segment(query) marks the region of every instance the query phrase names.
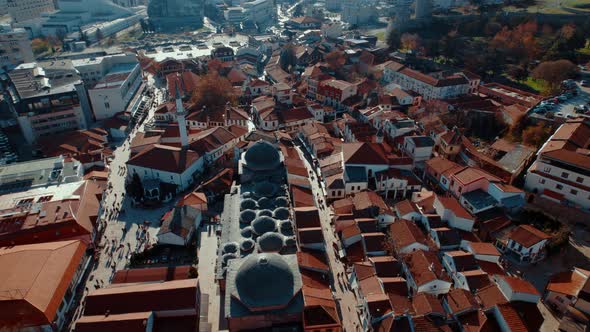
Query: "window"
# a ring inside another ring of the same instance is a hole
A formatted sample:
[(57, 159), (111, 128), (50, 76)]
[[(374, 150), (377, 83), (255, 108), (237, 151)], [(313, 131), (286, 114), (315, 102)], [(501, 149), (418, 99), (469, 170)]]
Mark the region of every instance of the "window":
[(105, 102), (104, 106), (105, 104), (105, 108), (109, 109), (110, 108), (110, 104), (107, 102)]
[(458, 190), (459, 193), (463, 192), (462, 191), (462, 187), (459, 187)]
[(562, 172), (561, 177), (566, 178), (567, 179), (569, 175), (567, 172)]
[(559, 190), (563, 189), (563, 186), (560, 184), (556, 184), (555, 188)]
[(583, 178), (581, 177), (577, 177), (576, 182), (581, 183), (583, 183)]
[(540, 177), (539, 182), (540, 184), (544, 184), (545, 183), (545, 179), (541, 178)]
[(545, 167), (543, 171), (548, 173), (552, 170), (551, 169), (550, 167)]
[(574, 189), (571, 189), (570, 192), (572, 195), (577, 195), (578, 191)]

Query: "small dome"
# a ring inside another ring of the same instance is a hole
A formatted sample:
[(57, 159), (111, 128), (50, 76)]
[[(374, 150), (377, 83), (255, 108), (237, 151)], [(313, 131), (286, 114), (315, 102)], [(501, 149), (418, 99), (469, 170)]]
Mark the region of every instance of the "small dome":
[(258, 238), (257, 243), (258, 241), (259, 250), (262, 252), (279, 252), (283, 248), (284, 240), (282, 235), (278, 233), (272, 232), (268, 232)]
[(256, 184), (255, 191), (256, 195), (262, 197), (271, 197), (275, 195), (278, 189), (277, 185), (271, 182), (265, 181)]
[(295, 238), (296, 237), (287, 237), (285, 240), (285, 246), (290, 247), (296, 246), (297, 242)]
[(229, 260), (234, 259), (239, 257), (236, 254), (232, 253), (227, 253), (222, 256), (222, 265), (225, 266), (228, 264)]
[(242, 201), (240, 205), (241, 209), (241, 210), (252, 209), (252, 210), (257, 209), (257, 203), (254, 199), (248, 198)]
[(225, 243), (223, 246), (222, 252), (225, 254), (230, 253), (236, 253), (238, 250), (238, 244), (235, 242), (227, 242), (229, 243)]
[(241, 232), (240, 231), (242, 237), (247, 238), (251, 238), (253, 234), (252, 233), (252, 228), (251, 226), (247, 226), (242, 229)]
[(249, 224), (255, 219), (257, 215), (256, 211), (248, 209), (244, 210), (240, 213), (240, 222), (245, 224)]
[(269, 209), (269, 210), (274, 208), (272, 200), (266, 197), (261, 197), (263, 198), (258, 199), (258, 204), (259, 208), (264, 209)]
[(268, 142), (264, 141), (258, 141), (247, 150), (245, 154), (244, 159), (248, 168), (255, 171), (262, 171), (273, 170), (277, 168), (280, 164), (280, 156), (278, 151), (273, 145)]
[(267, 216), (263, 216), (255, 219), (252, 223), (252, 228), (254, 233), (258, 235), (261, 235), (268, 232), (274, 232), (276, 229), (276, 223), (275, 219), (272, 218)]
[(280, 207), (287, 207), (289, 203), (288, 204), (288, 199), (285, 197), (282, 196), (275, 198), (274, 202), (275, 206)]
[(289, 218), (290, 216), (290, 214), (289, 209), (288, 209), (284, 207), (281, 207), (274, 210), (273, 215), (275, 219), (284, 220)]
[(255, 242), (251, 239), (246, 239), (244, 240), (243, 240), (240, 247), (243, 252), (248, 252), (252, 251), (255, 246)]
[(283, 231), (292, 231), (293, 229), (293, 225), (291, 221), (289, 220), (282, 220), (280, 223), (280, 230)]
[(254, 311), (259, 307), (261, 311), (265, 308), (286, 306), (292, 298), (295, 290), (295, 277), (288, 263), (278, 254), (271, 253), (267, 254), (252, 254), (247, 256), (237, 272), (235, 279), (236, 290), (240, 300), (245, 306)]
[(271, 217), (273, 216), (273, 212), (271, 210), (265, 209), (267, 210), (259, 210), (257, 215), (260, 217), (263, 216)]

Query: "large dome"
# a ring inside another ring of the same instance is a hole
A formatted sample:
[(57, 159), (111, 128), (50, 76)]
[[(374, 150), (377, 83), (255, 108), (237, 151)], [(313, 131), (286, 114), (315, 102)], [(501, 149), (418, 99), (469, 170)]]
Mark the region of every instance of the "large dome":
[(246, 151), (244, 158), (246, 162), (246, 166), (250, 169), (257, 171), (273, 170), (277, 168), (280, 164), (280, 156), (277, 149), (271, 144), (265, 141), (258, 141), (251, 147)]
[(293, 296), (295, 286), (293, 273), (289, 265), (279, 254), (271, 253), (267, 254), (252, 254), (247, 257), (240, 267), (236, 275), (235, 283), (237, 293), (241, 302), (251, 310), (264, 310), (270, 307), (282, 307), (287, 305)]
[(244, 210), (240, 213), (240, 222), (245, 224), (249, 224), (255, 219), (257, 215), (256, 211), (248, 209)]
[(257, 218), (253, 221), (251, 225), (254, 233), (258, 235), (261, 235), (268, 232), (274, 232), (276, 229), (277, 225), (276, 220), (270, 217), (266, 216), (262, 216)]

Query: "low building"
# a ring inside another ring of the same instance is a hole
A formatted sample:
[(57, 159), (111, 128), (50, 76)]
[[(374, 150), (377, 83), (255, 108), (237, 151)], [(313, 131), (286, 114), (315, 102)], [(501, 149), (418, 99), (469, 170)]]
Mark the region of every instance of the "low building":
[(194, 208), (188, 205), (183, 205), (185, 206), (176, 207), (164, 215), (162, 219), (160, 228), (157, 234), (158, 244), (165, 244), (183, 246), (187, 246), (190, 244), (195, 232), (199, 228), (202, 218), (202, 211)]
[(110, 331), (135, 329), (143, 331), (148, 331), (153, 329), (193, 331), (197, 329), (199, 325), (201, 294), (198, 279), (183, 279), (161, 282), (146, 281), (137, 283), (128, 283), (116, 284), (89, 292), (85, 299), (86, 301), (83, 315), (76, 321), (75, 326), (76, 331), (87, 332), (112, 330)]
[(82, 241), (76, 240), (53, 242), (0, 248), (0, 263), (3, 271), (0, 286), (0, 293), (4, 294), (0, 299), (0, 326), (7, 328), (47, 331), (64, 328), (64, 324), (67, 320), (66, 315), (71, 308), (76, 305), (76, 291), (81, 281), (88, 258), (85, 256), (86, 246)]
[(511, 302), (516, 301), (520, 301), (532, 303), (536, 304), (540, 300), (541, 296), (537, 289), (529, 282), (521, 278), (504, 275), (495, 275), (493, 278), (496, 283), (503, 294), (507, 300)]
[(547, 234), (530, 225), (519, 225), (512, 230), (508, 235), (506, 239), (498, 239), (496, 245), (501, 252), (509, 258), (512, 258), (516, 260), (520, 263), (534, 263), (545, 258), (545, 248), (548, 242), (551, 237)]
[(417, 250), (405, 256), (404, 257), (404, 270), (409, 287), (416, 293), (427, 293), (435, 295), (446, 294), (450, 289), (452, 284), (450, 276), (444, 269), (435, 253), (429, 251)]
[(579, 294), (586, 285), (590, 276), (590, 271), (584, 270), (575, 266), (572, 270), (557, 273), (552, 276), (545, 288), (545, 292), (543, 296), (544, 302), (558, 312), (563, 314), (567, 312), (570, 306), (574, 306), (578, 299)]

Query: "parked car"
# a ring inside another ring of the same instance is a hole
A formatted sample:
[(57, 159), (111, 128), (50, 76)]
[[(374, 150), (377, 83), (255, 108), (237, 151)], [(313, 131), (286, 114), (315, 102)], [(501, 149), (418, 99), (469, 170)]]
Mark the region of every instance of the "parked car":
[(589, 82), (586, 80), (581, 80), (580, 83), (583, 87), (590, 87), (590, 82)]
[(567, 101), (568, 97), (565, 95), (561, 95), (556, 98), (561, 102), (563, 102)]
[(564, 114), (561, 112), (557, 112), (555, 115), (555, 116), (560, 117), (564, 117)]

